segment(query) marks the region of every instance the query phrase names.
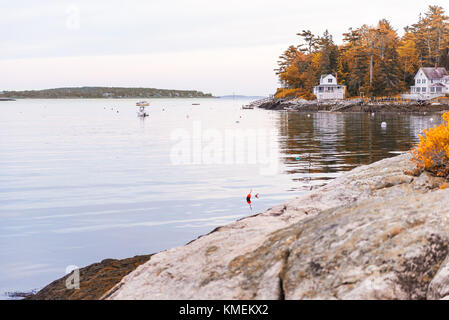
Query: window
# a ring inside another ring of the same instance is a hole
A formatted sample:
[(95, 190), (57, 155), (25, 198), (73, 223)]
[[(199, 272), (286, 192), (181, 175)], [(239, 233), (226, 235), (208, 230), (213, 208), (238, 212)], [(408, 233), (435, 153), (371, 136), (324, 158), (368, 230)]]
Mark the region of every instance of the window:
[(426, 83), (426, 79), (422, 79), (422, 83), (425, 84)]
[(441, 87), (437, 87), (436, 90), (437, 93), (441, 93), (442, 92), (442, 88)]
[(333, 81), (332, 77), (331, 79), (330, 77), (328, 80), (328, 83), (332, 83)]
[(422, 90), (423, 93), (427, 92), (426, 91), (426, 87), (423, 87)]
[(435, 91), (435, 87), (431, 87), (430, 90), (431, 88), (431, 93), (434, 93)]
[(421, 79), (417, 79), (417, 84), (420, 84), (421, 83)]
[(416, 87), (415, 90), (416, 88), (416, 92), (420, 92), (420, 87)]

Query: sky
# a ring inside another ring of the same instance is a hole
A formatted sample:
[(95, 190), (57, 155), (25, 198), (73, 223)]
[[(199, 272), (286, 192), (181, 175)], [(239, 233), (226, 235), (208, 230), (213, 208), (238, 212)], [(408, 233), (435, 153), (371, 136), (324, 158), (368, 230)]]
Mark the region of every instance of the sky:
[(49, 0), (0, 0), (2, 18), (0, 22), (0, 90), (18, 90), (78, 86), (112, 86), (199, 90), (216, 95), (236, 94), (265, 96), (274, 93), (278, 85), (277, 77), (274, 72), (279, 55), (291, 44), (299, 44), (298, 32), (309, 30), (316, 34), (321, 34), (327, 29), (333, 36), (336, 43), (341, 44), (342, 33), (365, 24), (374, 25), (382, 18), (388, 19), (401, 35), (405, 26), (415, 23), (420, 13), (424, 13), (429, 5), (438, 5), (449, 11), (448, 1), (428, 1), (413, 0), (405, 1), (383, 0), (370, 1), (338, 0), (304, 1), (294, 0), (226, 0), (107, 0), (83, 1)]

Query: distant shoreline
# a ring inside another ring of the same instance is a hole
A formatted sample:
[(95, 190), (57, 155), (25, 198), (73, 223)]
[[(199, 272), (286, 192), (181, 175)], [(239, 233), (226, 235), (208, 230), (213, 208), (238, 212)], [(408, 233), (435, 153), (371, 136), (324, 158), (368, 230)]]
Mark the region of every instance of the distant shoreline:
[(0, 98), (0, 101), (6, 101), (29, 100), (62, 100), (66, 99), (66, 100), (70, 99), (85, 100), (93, 99), (98, 100), (125, 100), (134, 99), (143, 100), (166, 99), (207, 99), (205, 98), (213, 99), (217, 99), (221, 98), (212, 96), (210, 97), (152, 97), (148, 98), (138, 97), (108, 97), (110, 98), (102, 97), (24, 97), (4, 98)]
[(132, 87), (66, 87), (62, 88), (55, 88), (39, 90), (25, 90), (9, 91), (5, 90), (0, 93), (0, 98), (24, 99), (31, 98), (51, 99), (70, 98), (78, 98), (82, 99), (93, 98), (112, 98), (119, 99), (126, 98), (133, 99), (135, 98), (140, 99), (167, 98), (200, 98), (204, 97), (211, 98), (214, 96), (210, 93), (203, 93), (202, 91), (192, 90), (185, 90), (163, 89), (154, 88)]
[[(25, 100), (42, 99), (40, 100), (53, 99), (76, 99), (83, 100), (90, 99), (117, 100), (136, 99), (143, 100), (166, 99), (224, 99), (228, 100), (233, 98), (229, 96), (206, 96), (184, 97), (169, 97), (167, 96), (146, 98), (138, 96), (134, 97), (72, 97), (68, 96), (60, 97), (18, 97), (14, 96), (13, 98), (0, 98), (0, 101), (8, 101)], [(259, 99), (264, 97), (242, 96), (236, 96), (235, 99)]]

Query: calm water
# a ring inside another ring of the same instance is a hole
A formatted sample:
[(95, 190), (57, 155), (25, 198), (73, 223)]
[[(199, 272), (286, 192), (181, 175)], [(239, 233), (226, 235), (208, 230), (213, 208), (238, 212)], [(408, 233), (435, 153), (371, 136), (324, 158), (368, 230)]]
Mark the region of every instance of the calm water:
[[(324, 113), (306, 114), (256, 110), (239, 110), (244, 101), (213, 99), (161, 99), (151, 101), (150, 117), (142, 120), (136, 116), (135, 100), (26, 100), (0, 103), (0, 294), (9, 291), (26, 291), (39, 288), (64, 275), (67, 265), (83, 266), (107, 258), (121, 258), (150, 253), (181, 245), (218, 226), (261, 211), (303, 192), (313, 185), (320, 185), (357, 166), (393, 156), (410, 148), (420, 131), (439, 122), (437, 115), (419, 116), (392, 114), (332, 114)], [(259, 154), (255, 160), (219, 161), (234, 152), (236, 160), (240, 149), (221, 143), (228, 132), (239, 132), (244, 129), (252, 132), (243, 148), (243, 154)], [(260, 193), (260, 199), (254, 201), (252, 212), (244, 200), (250, 189)], [(276, 167), (269, 170), (260, 153), (265, 145), (265, 154), (279, 162)], [(214, 161), (203, 161), (197, 154), (210, 154)], [(260, 145), (265, 132), (268, 137), (265, 144)], [(181, 146), (190, 153), (175, 152)], [(383, 121), (387, 122), (387, 128), (380, 128)], [(197, 145), (199, 137), (205, 141)]]

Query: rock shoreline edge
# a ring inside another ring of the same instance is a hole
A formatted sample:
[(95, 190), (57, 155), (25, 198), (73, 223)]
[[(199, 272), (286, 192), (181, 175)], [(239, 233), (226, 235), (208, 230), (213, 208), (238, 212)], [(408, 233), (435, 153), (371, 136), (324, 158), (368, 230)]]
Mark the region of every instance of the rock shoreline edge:
[[(53, 291), (53, 299), (85, 298), (90, 299), (316, 299), (449, 299), (449, 189), (443, 188), (445, 180), (424, 173), (417, 177), (405, 174), (413, 170), (409, 152), (401, 155), (356, 168), (331, 181), (326, 185), (260, 213), (217, 228), (212, 232), (196, 239), (183, 246), (160, 252), (151, 256), (121, 278), (115, 277), (115, 285), (98, 296), (59, 296)], [(47, 298), (39, 292), (34, 298), (41, 299)]]
[(404, 113), (443, 113), (449, 110), (449, 105), (440, 103), (423, 105), (415, 104), (411, 103), (407, 104), (391, 103), (386, 102), (369, 104), (371, 103), (362, 103), (355, 100), (353, 101), (335, 101), (325, 102), (309, 101), (297, 99), (266, 99), (259, 102), (257, 101), (252, 104), (258, 108), (270, 110), (283, 110), (301, 112), (344, 112), (385, 113), (397, 112)]

